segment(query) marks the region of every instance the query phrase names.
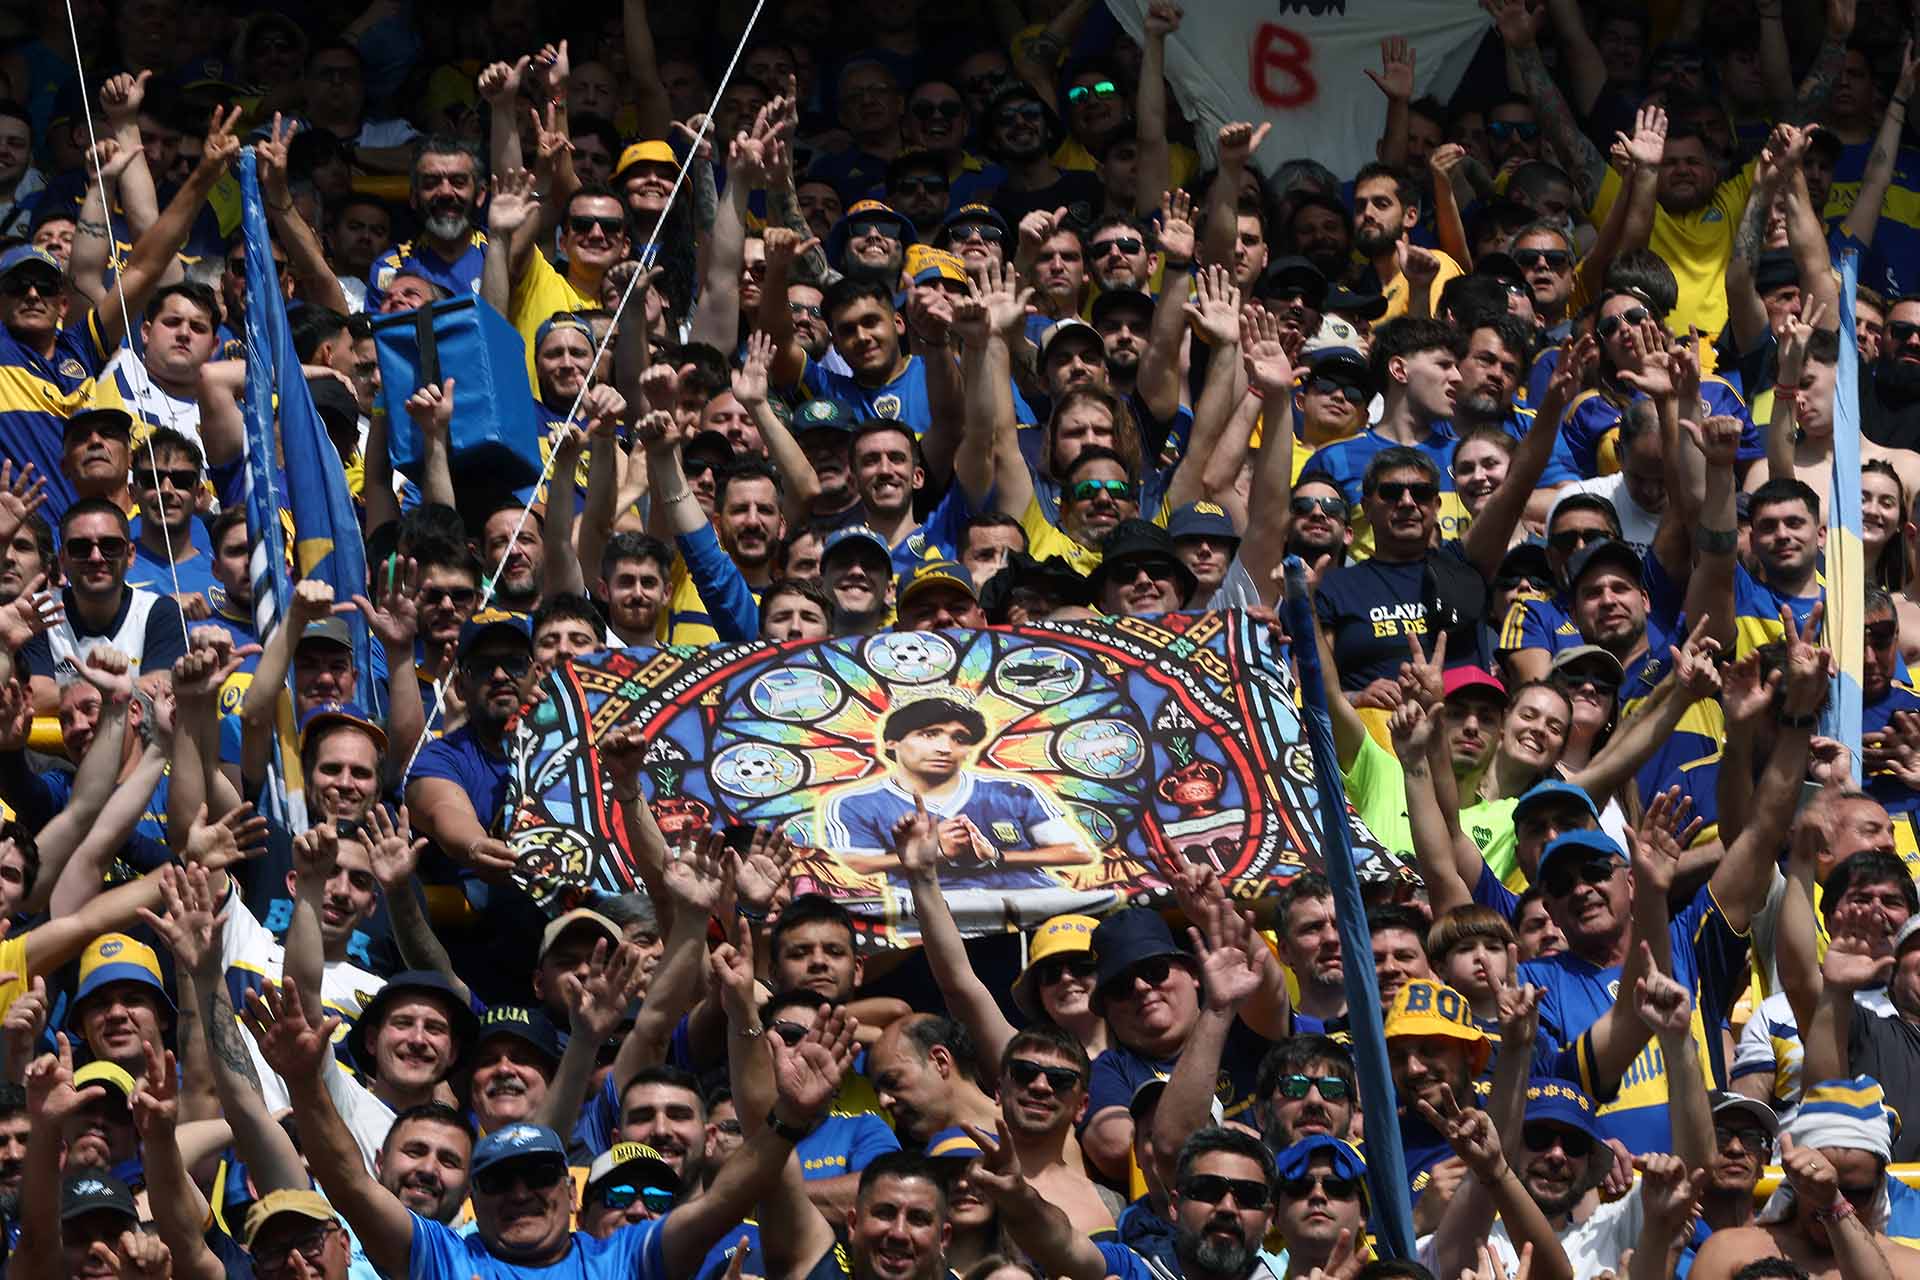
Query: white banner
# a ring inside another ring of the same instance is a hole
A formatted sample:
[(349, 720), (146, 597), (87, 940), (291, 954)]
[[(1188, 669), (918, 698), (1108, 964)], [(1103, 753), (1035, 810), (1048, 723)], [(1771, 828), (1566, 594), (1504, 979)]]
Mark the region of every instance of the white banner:
[[(1181, 28), (1167, 41), (1167, 78), (1210, 157), (1217, 128), (1232, 121), (1272, 121), (1274, 128), (1253, 159), (1269, 175), (1287, 160), (1309, 156), (1346, 181), (1373, 159), (1386, 116), (1386, 99), (1364, 71), (1380, 67), (1379, 41), (1389, 36), (1404, 36), (1415, 51), (1415, 95), (1449, 99), (1463, 76), (1491, 19), (1471, 0), (1186, 0)], [(1106, 0), (1110, 11), (1135, 40), (1141, 39), (1148, 0)]]

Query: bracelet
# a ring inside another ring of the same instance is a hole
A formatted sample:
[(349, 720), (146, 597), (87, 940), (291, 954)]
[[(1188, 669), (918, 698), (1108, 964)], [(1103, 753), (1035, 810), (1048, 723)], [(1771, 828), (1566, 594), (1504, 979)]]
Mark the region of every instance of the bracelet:
[(1167, 257), (1162, 260), (1163, 272), (1191, 272), (1193, 265), (1193, 259), (1189, 258), (1181, 259)]
[(1815, 712), (1803, 715), (1791, 716), (1783, 714), (1776, 716), (1775, 723), (1782, 727), (1799, 730), (1811, 730), (1817, 727), (1819, 718)]
[(796, 1144), (807, 1137), (811, 1131), (811, 1125), (789, 1125), (780, 1120), (776, 1107), (770, 1109), (767, 1119), (767, 1127), (791, 1144)]
[(1890, 106), (1898, 106), (1904, 110), (1908, 104), (1908, 99), (1896, 97), (1890, 99)]
[(764, 1033), (765, 1029), (764, 1025), (757, 1025), (752, 1027), (744, 1027), (736, 1029), (736, 1036), (750, 1040), (760, 1038)]
[(742, 918), (755, 922), (763, 922), (769, 917), (769, 912), (752, 910), (743, 903), (736, 902), (736, 913)]
[(1256, 385), (1249, 381), (1247, 389), (1247, 394), (1257, 399), (1264, 399), (1265, 392)]
[(264, 207), (270, 210), (281, 212), (291, 211), (294, 206), (290, 195), (287, 200), (278, 204), (263, 199)]
[(1712, 530), (1703, 525), (1696, 525), (1695, 538), (1699, 550), (1704, 553), (1725, 555), (1736, 553), (1738, 546), (1738, 530)]
[(1837, 1197), (1832, 1206), (1823, 1210), (1814, 1210), (1810, 1215), (1813, 1221), (1825, 1224), (1856, 1216), (1856, 1210), (1851, 1201), (1843, 1195)]
[(1796, 396), (1801, 388), (1796, 384), (1790, 384), (1778, 382), (1772, 387), (1776, 397), (1785, 396), (1789, 397)]

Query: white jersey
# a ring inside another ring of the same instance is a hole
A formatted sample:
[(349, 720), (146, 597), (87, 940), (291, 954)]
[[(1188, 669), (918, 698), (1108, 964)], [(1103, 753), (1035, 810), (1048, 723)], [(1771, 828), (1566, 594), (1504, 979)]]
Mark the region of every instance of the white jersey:
[[(154, 428), (169, 427), (192, 439), (204, 455), (205, 447), (200, 436), (200, 407), (197, 399), (177, 397), (154, 382), (142, 359), (124, 344), (114, 355), (95, 384), (94, 406), (122, 408), (134, 419), (135, 441), (142, 441)], [(135, 466), (140, 464), (142, 452), (136, 443)]]
[(97, 647), (108, 646), (125, 655), (133, 672), (140, 672), (144, 658), (149, 616), (162, 597), (156, 593), (129, 585), (126, 590), (130, 598), (128, 606), (116, 629), (111, 634), (78, 636), (70, 618), (48, 629), (46, 634), (56, 672), (64, 661), (78, 666), (87, 654)]

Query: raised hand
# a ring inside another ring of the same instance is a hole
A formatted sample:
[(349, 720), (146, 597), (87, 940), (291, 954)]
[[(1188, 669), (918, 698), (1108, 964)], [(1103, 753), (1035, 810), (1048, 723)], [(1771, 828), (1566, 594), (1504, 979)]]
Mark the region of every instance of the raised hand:
[(118, 140), (110, 137), (99, 140), (87, 153), (86, 166), (94, 183), (103, 185), (118, 180), (140, 152), (140, 148), (122, 145)]
[(1721, 690), (1721, 681), (1714, 659), (1720, 648), (1719, 643), (1705, 633), (1712, 620), (1710, 614), (1702, 614), (1681, 646), (1668, 646), (1674, 664), (1673, 673), (1677, 683), (1692, 702), (1718, 696)]
[(242, 115), (242, 107), (235, 106), (223, 114), (222, 108), (216, 106), (211, 112), (208, 131), (204, 140), (202, 156), (199, 167), (210, 172), (224, 173), (239, 153), (241, 142), (234, 130)]
[(522, 56), (511, 65), (505, 62), (492, 62), (480, 72), (476, 85), (479, 94), (497, 114), (512, 110), (519, 93), (523, 77), (530, 63), (529, 56)]
[(1400, 668), (1400, 686), (1407, 696), (1418, 702), (1430, 712), (1445, 700), (1444, 675), (1447, 646), (1447, 634), (1441, 631), (1435, 638), (1431, 655), (1426, 652), (1418, 635), (1413, 633), (1407, 635), (1410, 657)]
[(121, 73), (108, 79), (101, 90), (100, 103), (110, 127), (116, 129), (135, 122), (142, 107), (149, 82), (153, 74), (151, 70), (142, 70), (137, 74)]
[(1404, 764), (1423, 759), (1434, 730), (1434, 721), (1417, 702), (1405, 701), (1390, 714), (1388, 725), (1393, 749), (1397, 758)]
[(384, 804), (374, 804), (367, 821), (368, 832), (363, 834), (363, 841), (368, 851), (371, 871), (383, 889), (390, 893), (406, 889), (428, 840), (412, 835), (407, 807), (402, 805), (395, 816), (390, 816)]
[(1162, 39), (1178, 30), (1184, 15), (1182, 8), (1171, 0), (1154, 0), (1149, 6), (1143, 22), (1145, 33), (1149, 39)]
[(768, 825), (756, 827), (745, 855), (731, 855), (733, 883), (741, 905), (764, 915), (770, 909), (777, 894), (786, 883), (800, 851), (779, 827)]
[(592, 1043), (602, 1044), (617, 1030), (645, 981), (644, 965), (640, 947), (626, 941), (610, 949), (605, 938), (597, 941), (584, 980), (570, 972), (561, 976), (562, 996), (568, 1012), (571, 1034), (587, 1036)]
[(263, 1059), (276, 1073), (289, 1082), (317, 1079), (333, 1035), (342, 1023), (336, 1015), (326, 1015), (318, 1027), (308, 1021), (299, 994), (298, 980), (288, 976), (279, 984), (269, 982), (262, 988), (248, 993), (242, 1019), (257, 1043)]
[(1740, 420), (1729, 415), (1716, 415), (1706, 419), (1703, 424), (1683, 417), (1682, 424), (1695, 447), (1700, 450), (1708, 465), (1720, 468), (1732, 468), (1736, 463), (1742, 428)]
[(205, 822), (206, 808), (202, 804), (190, 826), (183, 859), (211, 871), (221, 870), (263, 854), (267, 849), (268, 823), (264, 817), (257, 815), (252, 803), (242, 803), (214, 823)]
[(105, 1083), (98, 1080), (77, 1088), (74, 1083), (74, 1065), (71, 1043), (63, 1032), (56, 1035), (56, 1052), (43, 1054), (28, 1066), (24, 1082), (29, 1116), (37, 1123), (44, 1122), (55, 1125), (104, 1095)]
[(1455, 143), (1448, 143), (1434, 149), (1428, 156), (1428, 168), (1437, 182), (1442, 180), (1451, 183), (1455, 174), (1467, 160), (1468, 153), (1462, 145)]
[(1638, 944), (1642, 952), (1642, 960), (1648, 967), (1648, 974), (1637, 982), (1634, 997), (1635, 1015), (1657, 1036), (1686, 1036), (1691, 1027), (1692, 1005), (1689, 990), (1685, 985), (1654, 967), (1649, 945), (1643, 941)]
[(1311, 1268), (1307, 1280), (1356, 1280), (1373, 1257), (1371, 1248), (1362, 1243), (1356, 1248), (1353, 1232), (1349, 1229), (1341, 1229), (1324, 1267)]
[(1030, 260), (1037, 255), (1042, 244), (1053, 235), (1068, 214), (1068, 209), (1063, 206), (1050, 211), (1039, 209), (1031, 211), (1020, 220), (1017, 228), (1021, 257)]
[(128, 655), (103, 644), (90, 650), (78, 667), (79, 674), (97, 689), (108, 705), (124, 705), (130, 701), (134, 686), (134, 674)]
[(206, 867), (188, 865), (177, 875), (162, 878), (159, 883), (164, 913), (159, 915), (145, 908), (140, 909), (140, 917), (166, 944), (174, 956), (177, 969), (198, 975), (209, 960), (217, 962), (219, 954), (217, 936), (226, 914), (216, 915)]
[(331, 879), (337, 866), (339, 846), (337, 829), (332, 822), (328, 821), (310, 827), (293, 838), (291, 852), (294, 873), (297, 879), (319, 886)]
[(732, 388), (736, 399), (750, 411), (767, 402), (769, 391), (769, 369), (775, 354), (772, 336), (756, 328), (748, 337), (746, 355), (741, 368), (732, 374)]
[(1665, 110), (1658, 104), (1650, 104), (1639, 109), (1636, 113), (1632, 134), (1616, 133), (1616, 139), (1629, 162), (1638, 167), (1657, 170), (1662, 163), (1668, 130), (1668, 120)]
[(1410, 288), (1430, 287), (1437, 278), (1441, 269), (1439, 257), (1432, 251), (1412, 244), (1403, 238), (1396, 245), (1396, 258)]
[(178, 1076), (175, 1055), (148, 1042), (142, 1042), (145, 1068), (130, 1102), (135, 1127), (144, 1140), (151, 1140), (156, 1133), (173, 1130), (178, 1121)]
[(1481, 7), (1489, 13), (1503, 41), (1510, 50), (1519, 51), (1533, 48), (1536, 44), (1541, 23), (1545, 15), (1545, 6), (1541, 4), (1536, 11), (1527, 0), (1481, 0)]
[(390, 654), (411, 650), (418, 632), (418, 602), (420, 573), (417, 561), (409, 557), (395, 561), (392, 573), (387, 576), (377, 604), (362, 594), (353, 595), (353, 604), (366, 618), (369, 629)]
[(1362, 68), (1368, 77), (1390, 101), (1408, 102), (1413, 97), (1415, 80), (1415, 52), (1404, 36), (1390, 36), (1380, 40), (1381, 71), (1377, 73), (1369, 68)]
[(38, 573), (27, 585), (27, 589), (14, 599), (0, 606), (0, 643), (11, 651), (16, 651), (35, 635), (45, 632), (65, 619), (64, 605), (59, 594), (46, 587), (47, 575)]
[[(283, 129), (283, 116), (276, 112), (271, 122), (269, 134), (255, 144), (256, 161), (262, 186), (270, 194), (280, 198), (285, 193), (288, 173), (288, 156), (291, 139), (299, 127), (298, 121), (286, 121)], [(278, 205), (282, 201), (277, 198), (271, 203)]]
[(842, 1009), (822, 1006), (808, 1035), (791, 1047), (780, 1036), (764, 1036), (772, 1055), (776, 1096), (775, 1111), (782, 1124), (807, 1126), (832, 1101), (851, 1062), (858, 1020)]
[(627, 403), (617, 388), (607, 383), (595, 383), (587, 387), (581, 400), (579, 418), (590, 435), (595, 431), (610, 432), (626, 417)]
[(1634, 1167), (1642, 1173), (1641, 1190), (1644, 1211), (1655, 1220), (1676, 1229), (1691, 1221), (1705, 1182), (1704, 1170), (1691, 1169), (1677, 1155), (1655, 1152), (1633, 1158)]
[(1840, 1194), (1838, 1176), (1834, 1167), (1818, 1148), (1797, 1145), (1790, 1133), (1783, 1131), (1778, 1140), (1777, 1155), (1787, 1179), (1791, 1184), (1797, 1199), (1815, 1212), (1830, 1211)]
[(1196, 234), (1193, 218), (1193, 198), (1184, 189), (1177, 188), (1163, 192), (1157, 236), (1159, 250), (1165, 259), (1182, 262), (1191, 263), (1196, 249)]
[(1835, 910), (1831, 923), (1833, 931), (1822, 965), (1822, 976), (1827, 985), (1838, 991), (1856, 991), (1877, 987), (1888, 981), (1895, 963), (1888, 920), (1877, 908), (1850, 907)]
[(937, 824), (925, 807), (922, 798), (915, 794), (915, 813), (901, 816), (893, 828), (893, 851), (910, 878), (922, 876), (937, 880), (941, 850)]
[[(454, 401), (455, 378), (449, 377), (438, 386), (423, 383), (405, 402), (405, 410), (422, 434), (443, 438), (449, 434)], [(498, 202), (499, 194), (497, 188), (492, 201)]]
[(1250, 385), (1258, 389), (1264, 397), (1276, 397), (1291, 393), (1294, 376), (1293, 364), (1277, 317), (1263, 307), (1250, 307), (1242, 310), (1241, 323), (1242, 359)]
[(1518, 948), (1509, 944), (1507, 974), (1495, 989), (1503, 1045), (1530, 1046), (1538, 1035), (1538, 1006), (1545, 989), (1530, 983), (1521, 985), (1518, 981)]
[(783, 263), (782, 269), (790, 272), (793, 261), (819, 248), (821, 243), (817, 237), (803, 237), (791, 228), (770, 226), (763, 230), (762, 241), (768, 261), (768, 272), (771, 276), (775, 271), (774, 262)]
[(504, 240), (525, 225), (537, 212), (539, 205), (535, 174), (524, 168), (513, 168), (496, 176), (488, 199), (487, 228), (489, 236)]
[[(140, 1231), (122, 1232), (117, 1243), (118, 1255), (115, 1262), (117, 1280), (169, 1280), (172, 1275), (172, 1261), (169, 1247), (158, 1235)], [(89, 1249), (90, 1258), (114, 1256), (104, 1243), (96, 1241)]]
[[(28, 990), (14, 999), (0, 1023), (0, 1042), (4, 1042), (6, 1059), (12, 1071), (21, 1071), (33, 1058), (35, 1049), (46, 1028), (49, 1010), (45, 979), (35, 975)], [(7, 975), (10, 981), (17, 979), (17, 975)]]
[(1789, 607), (1782, 605), (1778, 613), (1788, 642), (1784, 667), (1782, 708), (1786, 715), (1797, 717), (1812, 715), (1824, 704), (1829, 692), (1828, 680), (1832, 669), (1832, 654), (1817, 643), (1826, 606), (1823, 601), (1813, 605), (1804, 624), (1797, 623)]
[(1677, 831), (1677, 819), (1691, 803), (1676, 786), (1655, 794), (1643, 813), (1639, 825), (1626, 831), (1636, 891), (1651, 893), (1664, 899), (1671, 890), (1685, 846), (1700, 827), (1700, 819)]
[(724, 845), (719, 833), (709, 829), (702, 829), (691, 833), (671, 854), (663, 868), (663, 881), (677, 908), (689, 911), (703, 919), (712, 914), (719, 901), (724, 886), (721, 855)]
[(1256, 126), (1247, 122), (1233, 122), (1221, 126), (1217, 135), (1219, 165), (1221, 169), (1237, 172), (1243, 168), (1271, 131), (1271, 123), (1264, 121)]
[(0, 531), (5, 531), (9, 537), (37, 510), (47, 502), (47, 479), (37, 472), (34, 462), (24, 462), (15, 476), (12, 459), (0, 460)]
[(1201, 270), (1195, 277), (1195, 300), (1184, 304), (1183, 310), (1194, 330), (1210, 346), (1216, 347), (1237, 345), (1240, 338), (1240, 294), (1230, 271), (1216, 263)]
[(1190, 926), (1188, 933), (1195, 954), (1201, 958), (1205, 1007), (1213, 1012), (1230, 1014), (1260, 990), (1265, 971), (1266, 945), (1260, 938), (1249, 916), (1229, 907), (1213, 913), (1206, 933)]
[(1832, 738), (1816, 736), (1809, 741), (1810, 761), (1808, 771), (1809, 779), (1820, 786), (1844, 786), (1850, 783), (1852, 775), (1852, 752), (1844, 743)]
[(1419, 1113), (1436, 1130), (1444, 1136), (1455, 1153), (1468, 1167), (1469, 1171), (1482, 1182), (1493, 1182), (1505, 1174), (1506, 1162), (1496, 1129), (1490, 1116), (1478, 1107), (1462, 1108), (1455, 1098), (1451, 1086), (1442, 1085), (1441, 1103), (1437, 1108), (1423, 1099), (1415, 1099)]
[(989, 264), (973, 275), (969, 282), (973, 298), (984, 306), (988, 325), (993, 330), (1005, 334), (1015, 333), (1024, 326), (1033, 289), (1021, 287), (1017, 270), (1012, 264), (1004, 264), (997, 270)]
[(539, 79), (548, 97), (564, 97), (567, 83), (570, 77), (570, 63), (567, 40), (563, 39), (556, 44), (548, 43), (532, 58), (531, 68)]
[(737, 917), (729, 924), (728, 935), (731, 941), (718, 946), (709, 954), (709, 967), (714, 982), (728, 1004), (728, 1019), (750, 1015), (756, 1009), (758, 1002), (751, 931), (743, 917)]

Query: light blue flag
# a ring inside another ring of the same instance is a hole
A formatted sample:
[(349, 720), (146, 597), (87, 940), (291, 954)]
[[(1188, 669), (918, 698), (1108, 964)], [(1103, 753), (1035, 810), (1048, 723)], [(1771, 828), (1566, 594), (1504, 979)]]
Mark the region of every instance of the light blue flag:
[(1833, 408), (1833, 446), (1826, 556), (1826, 589), (1825, 640), (1839, 662), (1823, 730), (1850, 748), (1854, 783), (1860, 785), (1862, 773), (1865, 554), (1863, 544), (1859, 390), (1859, 357), (1855, 324), (1855, 301), (1859, 262), (1856, 250), (1846, 250), (1841, 257), (1839, 344)]

